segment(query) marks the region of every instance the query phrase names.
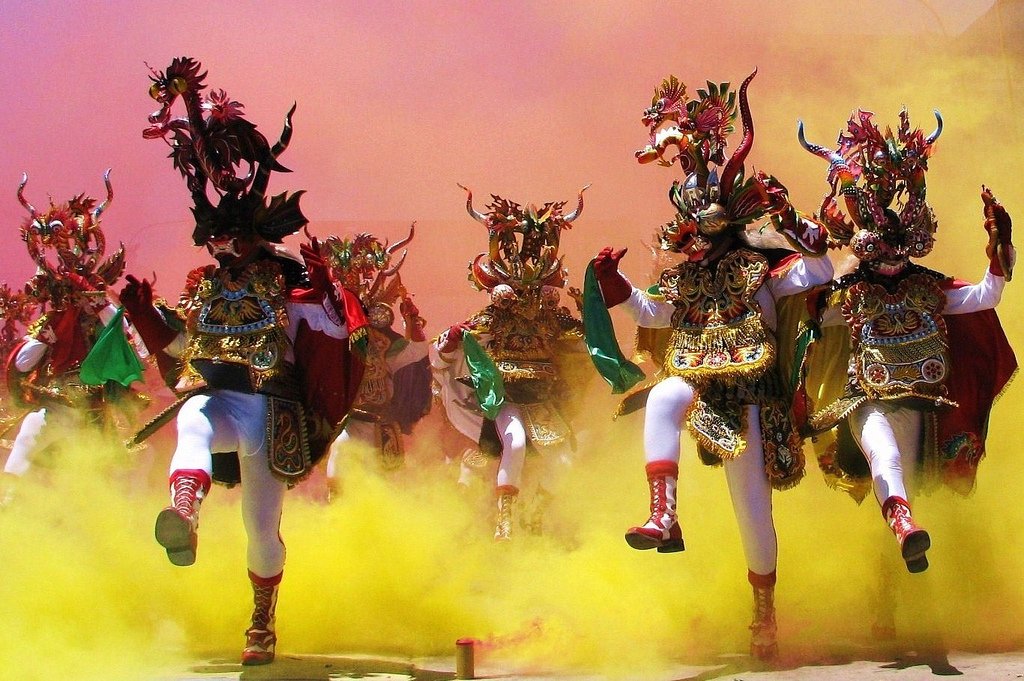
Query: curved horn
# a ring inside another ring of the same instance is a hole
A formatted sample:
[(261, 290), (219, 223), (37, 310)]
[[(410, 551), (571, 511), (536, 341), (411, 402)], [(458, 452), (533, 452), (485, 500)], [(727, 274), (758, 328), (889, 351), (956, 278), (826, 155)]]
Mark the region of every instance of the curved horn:
[(499, 284), (503, 283), (502, 279), (493, 273), (487, 263), (487, 254), (482, 253), (475, 257), (471, 265), (471, 272), (474, 279), (483, 289), (491, 289)]
[(269, 162), (261, 162), (254, 176), (251, 167), (249, 175), (253, 177), (250, 192), (254, 194), (260, 199), (264, 197), (268, 184), (274, 162), (278, 156), (286, 150), (290, 142), (293, 132), (292, 117), (297, 107), (295, 102), (286, 114), (283, 129), (278, 141), (271, 149), (272, 157)]
[(38, 219), (38, 213), (34, 207), (23, 197), (23, 190), (26, 185), (28, 180), (28, 176), (26, 172), (23, 172), (22, 180), (19, 185), (17, 192), (17, 197), (19, 201), (29, 212), (33, 219)]
[(817, 144), (810, 143), (806, 140), (803, 121), (798, 119), (798, 140), (803, 148), (813, 154), (829, 161), (830, 165), (829, 172), (829, 181), (837, 176), (840, 180), (840, 188), (845, 190), (856, 185), (853, 174), (846, 161), (840, 154)]
[(929, 146), (935, 142), (941, 134), (943, 127), (943, 120), (939, 111), (937, 109), (933, 111), (937, 121), (937, 127), (925, 140), (926, 144)]
[(739, 89), (739, 105), (743, 128), (743, 137), (736, 150), (729, 159), (722, 173), (721, 186), (721, 194), (723, 202), (727, 201), (732, 191), (735, 180), (753, 144), (754, 131), (746, 94), (748, 86), (757, 73), (757, 68), (744, 80)]
[(459, 187), (467, 192), (467, 211), (471, 217), (485, 225), (487, 224), (487, 217), (473, 208), (472, 201), (472, 191), (468, 188), (458, 183), (457, 183)]
[(587, 184), (579, 191), (577, 208), (568, 215), (563, 218), (566, 223), (572, 223), (582, 212), (584, 203), (583, 198), (583, 194), (592, 184)]
[(381, 271), (381, 275), (384, 277), (392, 276), (398, 272), (407, 256), (408, 252), (406, 249), (401, 255), (397, 264), (385, 270)]
[(107, 197), (103, 202), (92, 211), (92, 217), (94, 222), (99, 220), (102, 213), (109, 205), (113, 198), (113, 191), (110, 179), (111, 168), (108, 168), (105, 172), (103, 177), (107, 192)]
[(390, 255), (402, 247), (410, 243), (414, 237), (415, 221), (411, 224), (408, 236), (404, 239), (399, 241), (385, 249), (386, 253)]
[[(845, 159), (838, 153), (820, 145), (808, 142), (805, 137), (803, 120), (798, 120), (798, 140), (803, 148), (813, 154), (829, 161), (828, 181), (832, 184), (832, 197), (837, 192), (843, 194), (847, 211), (858, 227), (863, 228), (865, 224), (863, 217), (864, 211), (861, 207), (859, 199), (862, 194), (857, 187), (855, 178)], [(838, 178), (838, 187), (836, 182)]]

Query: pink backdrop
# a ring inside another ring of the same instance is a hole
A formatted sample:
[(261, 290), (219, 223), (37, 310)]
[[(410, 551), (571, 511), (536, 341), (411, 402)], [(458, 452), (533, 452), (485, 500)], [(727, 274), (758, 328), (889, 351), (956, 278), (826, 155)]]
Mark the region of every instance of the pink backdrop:
[[(523, 203), (567, 199), (592, 182), (583, 216), (563, 242), (575, 281), (587, 259), (607, 242), (633, 247), (623, 269), (642, 279), (650, 266), (641, 244), (673, 213), (664, 195), (675, 171), (636, 165), (632, 153), (647, 141), (639, 117), (657, 83), (671, 72), (696, 89), (705, 79), (737, 83), (755, 67), (760, 69), (749, 93), (758, 137), (750, 161), (786, 183), (801, 208), (811, 212), (825, 188), (823, 164), (797, 147), (795, 119), (805, 118), (810, 138), (829, 144), (856, 106), (877, 111), (880, 122), (895, 122), (900, 105), (909, 106), (914, 123), (930, 129), (932, 108), (942, 109), (949, 123), (928, 185), (942, 225), (962, 218), (978, 224), (977, 184), (987, 181), (1010, 208), (1020, 204), (1017, 182), (998, 184), (1000, 152), (1010, 131), (993, 125), (1014, 101), (1003, 94), (1020, 62), (999, 47), (1016, 43), (1015, 2), (992, 8), (990, 1), (864, 2), (845, 5), (842, 19), (824, 3), (802, 0), (755, 14), (746, 2), (286, 3), (3, 3), (0, 47), (6, 92), (0, 124), (0, 228), (9, 234), (0, 279), (17, 287), (33, 269), (15, 234), (25, 214), (13, 196), (23, 170), (31, 175), (26, 194), (36, 204), (81, 192), (101, 196), (103, 169), (111, 167), (116, 198), (103, 220), (109, 240), (127, 244), (129, 272), (158, 274), (160, 293), (176, 296), (185, 271), (207, 259), (191, 247), (187, 193), (162, 144), (140, 136), (150, 110), (148, 64), (162, 71), (174, 56), (192, 55), (207, 67), (209, 87), (226, 89), (267, 136), (276, 140), (286, 108), (297, 101), (294, 141), (281, 160), (295, 172), (273, 177), (271, 191), (306, 189), (303, 208), (318, 235), (369, 229), (395, 240), (414, 219), (421, 226), (404, 277), (428, 319), (428, 331), (436, 332), (484, 303), (465, 283), (466, 264), (486, 243), (481, 229), (465, 215), (460, 181), (485, 199), (492, 192)], [(978, 233), (970, 239), (971, 278), (982, 266)], [(942, 183), (961, 172), (965, 182)], [(940, 234), (940, 252), (952, 235)], [(1017, 117), (1004, 117), (1019, 132)]]

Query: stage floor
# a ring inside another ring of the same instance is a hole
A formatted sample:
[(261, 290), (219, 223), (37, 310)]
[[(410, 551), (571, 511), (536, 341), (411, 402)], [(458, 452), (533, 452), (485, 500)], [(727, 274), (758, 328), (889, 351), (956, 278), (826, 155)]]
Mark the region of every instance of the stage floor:
[[(774, 666), (760, 665), (745, 655), (723, 656), (709, 663), (666, 665), (662, 672), (610, 675), (558, 673), (535, 670), (525, 673), (505, 668), (477, 664), (475, 678), (508, 681), (601, 681), (608, 679), (626, 679), (630, 681), (713, 681), (719, 679), (751, 681), (796, 681), (816, 679), (847, 681), (898, 679), (902, 681), (934, 681), (935, 676), (958, 676), (966, 680), (1024, 679), (1024, 652), (985, 654), (952, 651), (948, 653), (902, 653), (886, 659), (850, 659), (827, 662), (802, 663), (783, 659)], [(456, 678), (454, 657), (408, 660), (362, 656), (282, 655), (270, 666), (242, 668), (236, 661), (210, 660), (180, 671), (171, 671), (153, 681), (325, 681), (351, 679), (373, 679), (379, 681), (443, 681)], [(882, 658), (877, 653), (862, 657)]]

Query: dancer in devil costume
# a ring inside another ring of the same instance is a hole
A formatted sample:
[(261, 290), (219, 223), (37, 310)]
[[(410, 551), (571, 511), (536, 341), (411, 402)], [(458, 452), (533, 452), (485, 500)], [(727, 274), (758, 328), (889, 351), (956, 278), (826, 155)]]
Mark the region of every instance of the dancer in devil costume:
[[(276, 161), (291, 139), (291, 109), (279, 142), (272, 147), (241, 114), (241, 106), (217, 89), (204, 98), (201, 65), (191, 58), (178, 58), (162, 73), (153, 72), (151, 94), (162, 106), (151, 118), (146, 138), (171, 137), (172, 159), (187, 181), (194, 203), (194, 243), (207, 249), (217, 262), (192, 271), (176, 308), (154, 305), (151, 282), (130, 277), (120, 299), (180, 399), (136, 437), (139, 441), (176, 415), (177, 447), (170, 464), (170, 505), (158, 514), (155, 533), (173, 565), (190, 565), (196, 560), (199, 508), (213, 481), (242, 485), (241, 509), (248, 538), (247, 564), (255, 606), (242, 657), (244, 665), (266, 664), (275, 659), (275, 609), (286, 553), (279, 531), (285, 489), (302, 480), (327, 451), (356, 393), (363, 366), (348, 345), (365, 335), (365, 317), (355, 296), (332, 286), (316, 240), (302, 246), (302, 260), (290, 254), (278, 243), (307, 223), (298, 206), (301, 192), (264, 199), (271, 171), (287, 171)], [(170, 118), (171, 107), (179, 96), (184, 101), (187, 118)], [(248, 175), (238, 176), (235, 164), (249, 163)], [(214, 205), (208, 191), (218, 196)]]
[[(519, 499), (527, 451), (530, 447), (550, 458), (555, 450), (573, 443), (571, 422), (572, 390), (581, 388), (576, 366), (585, 359), (581, 322), (561, 303), (559, 290), (567, 286), (568, 274), (558, 253), (561, 234), (583, 211), (583, 189), (579, 194), (577, 209), (563, 214), (564, 201), (524, 207), (493, 194), (486, 215), (473, 208), (472, 193), (467, 189), (467, 212), (487, 228), (490, 250), (477, 256), (470, 266), (472, 285), (490, 295), (490, 304), (466, 321), (454, 325), (437, 338), (431, 350), (431, 361), (441, 400), (450, 424), (477, 445), (480, 452), (500, 457), (494, 487), (497, 506), (495, 540), (509, 540), (513, 533), (513, 509)], [(541, 509), (530, 514), (531, 530), (539, 531)], [(541, 482), (538, 503), (547, 494)]]
[(10, 429), (20, 417), (20, 425), (4, 468), (2, 500), (9, 499), (16, 480), (28, 473), (39, 453), (68, 436), (70, 431), (86, 426), (106, 428), (115, 426), (115, 407), (132, 420), (146, 404), (146, 398), (126, 388), (132, 381), (141, 379), (141, 365), (132, 350), (126, 346), (119, 372), (99, 376), (92, 353), (107, 324), (122, 326), (121, 312), (108, 300), (107, 289), (119, 280), (125, 265), (123, 244), (113, 255), (101, 260), (106, 244), (100, 217), (114, 197), (108, 172), (103, 176), (108, 195), (102, 203), (82, 194), (40, 212), (24, 196), (27, 174), (18, 187), (17, 198), (30, 214), (21, 228), (21, 235), (38, 270), (20, 295), (5, 295), (4, 343), (11, 343), (16, 319), (38, 309), (42, 314), (28, 326), (26, 335), (6, 350), (6, 375), (10, 399), (23, 413), (11, 419)]
[[(350, 238), (328, 237), (321, 245), (321, 254), (329, 268), (333, 280), (346, 290), (357, 293), (369, 320), (363, 381), (344, 430), (332, 447), (327, 466), (329, 493), (337, 493), (342, 464), (339, 459), (357, 443), (377, 451), (380, 466), (385, 470), (393, 470), (403, 465), (405, 458), (404, 436), (429, 410), (431, 399), (431, 375), (427, 351), (429, 343), (424, 333), (425, 322), (402, 281), (399, 272), (407, 254), (405, 250), (394, 263), (391, 256), (413, 240), (414, 225), (406, 238), (390, 245), (365, 232)], [(404, 327), (404, 334), (395, 330), (396, 307)]]
[[(833, 246), (847, 246), (859, 262), (856, 270), (833, 283), (818, 299), (819, 338), (810, 349), (806, 371), (810, 430), (823, 435), (819, 463), (830, 485), (849, 491), (859, 502), (873, 489), (884, 520), (894, 533), (909, 572), (926, 570), (930, 535), (912, 517), (905, 476), (920, 470), (926, 487), (942, 483), (965, 495), (973, 489), (977, 466), (983, 454), (990, 407), (1016, 369), (1016, 361), (993, 310), (1012, 271), (1014, 256), (1009, 215), (986, 187), (981, 189), (990, 264), (980, 283), (969, 285), (910, 262), (931, 252), (937, 223), (925, 197), (927, 163), (943, 125), (937, 111), (938, 128), (929, 136), (911, 126), (905, 109), (898, 130), (881, 132), (869, 112), (855, 111), (834, 151), (805, 141), (802, 122), (798, 134), (804, 148), (829, 162), (828, 181), (832, 187), (819, 212)], [(845, 215), (837, 200), (841, 194)]]
[[(651, 144), (636, 154), (640, 162), (679, 163), (685, 179), (674, 183), (669, 195), (678, 212), (674, 220), (661, 228), (658, 240), (661, 250), (679, 257), (679, 263), (662, 271), (656, 285), (647, 291), (633, 287), (617, 269), (625, 250), (603, 249), (591, 265), (584, 291), (587, 338), (595, 364), (617, 393), (643, 378), (638, 368), (626, 361), (618, 350), (605, 308), (623, 305), (640, 327), (638, 350), (651, 352), (659, 367), (656, 379), (623, 402), (626, 408), (645, 402), (644, 448), (652, 514), (644, 524), (629, 529), (625, 538), (630, 547), (668, 552), (683, 551), (684, 544), (677, 513), (676, 493), (683, 425), (696, 441), (701, 460), (708, 464), (723, 465), (742, 540), (755, 607), (752, 629), (752, 653), (762, 659), (777, 654), (774, 591), (778, 546), (772, 516), (772, 490), (793, 487), (805, 473), (801, 438), (791, 419), (788, 387), (778, 366), (789, 339), (777, 331), (781, 299), (831, 280), (832, 271), (821, 227), (797, 214), (780, 183), (764, 173), (744, 175), (743, 163), (752, 146), (754, 132), (746, 95), (753, 73), (739, 88), (738, 99), (744, 134), (736, 151), (726, 160), (725, 147), (736, 113), (737, 93), (726, 84), (711, 84), (694, 99), (688, 99), (685, 85), (673, 77), (663, 81), (643, 119), (651, 132)], [(761, 233), (744, 229), (748, 224), (783, 235), (783, 252), (751, 246)], [(679, 153), (666, 157), (672, 147)]]

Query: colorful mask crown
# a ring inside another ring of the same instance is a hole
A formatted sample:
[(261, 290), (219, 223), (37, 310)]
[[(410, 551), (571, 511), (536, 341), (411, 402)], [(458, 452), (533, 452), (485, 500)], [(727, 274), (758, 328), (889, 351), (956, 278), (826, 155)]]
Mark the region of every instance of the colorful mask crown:
[[(806, 141), (802, 121), (798, 128), (798, 139), (806, 150), (829, 161), (828, 180), (832, 188), (822, 202), (819, 215), (834, 243), (850, 246), (856, 256), (864, 261), (886, 260), (892, 262), (926, 255), (933, 247), (936, 224), (931, 210), (925, 200), (927, 163), (942, 129), (942, 117), (936, 110), (937, 127), (928, 137), (919, 129), (911, 129), (907, 110), (900, 111), (900, 126), (895, 134), (888, 127), (883, 134), (872, 120), (873, 113), (860, 110), (855, 111), (848, 122), (846, 130), (840, 133), (835, 151)], [(842, 194), (846, 211), (845, 215), (836, 200)]]
[(412, 241), (415, 230), (414, 222), (407, 237), (391, 245), (368, 233), (359, 233), (354, 238), (330, 236), (321, 244), (321, 254), (336, 280), (345, 288), (357, 294), (368, 313), (371, 323), (379, 327), (390, 327), (394, 319), (392, 305), (407, 294), (400, 278), (399, 271), (405, 261), (408, 251), (403, 251), (397, 262), (393, 262), (393, 255)]
[(460, 185), (467, 193), (467, 212), (488, 229), (489, 249), (475, 258), (470, 267), (470, 280), (478, 290), (491, 290), (499, 284), (506, 284), (518, 289), (546, 286), (565, 287), (567, 275), (558, 252), (562, 229), (571, 229), (571, 223), (581, 215), (583, 207), (583, 193), (589, 185), (579, 191), (577, 208), (567, 215), (562, 212), (566, 201), (546, 203), (539, 208), (533, 204), (525, 207), (492, 194), (492, 202), (486, 206), (488, 213), (481, 213), (473, 207), (471, 190)]
[(124, 248), (123, 243), (113, 255), (101, 261), (106, 243), (99, 218), (114, 196), (107, 169), (104, 178), (107, 194), (106, 199), (97, 206), (96, 199), (80, 194), (61, 204), (54, 204), (52, 199), (47, 210), (39, 212), (23, 195), (29, 177), (24, 173), (17, 192), (18, 200), (30, 214), (20, 228), (21, 238), (26, 244), (30, 256), (37, 266), (37, 273), (26, 285), (26, 292), (35, 302), (46, 303), (58, 309), (68, 305), (74, 296), (83, 292), (85, 286), (94, 290), (101, 290), (117, 281), (125, 267)]
[[(193, 198), (196, 226), (193, 235), (194, 244), (201, 245), (214, 237), (236, 234), (255, 234), (271, 242), (277, 242), (299, 230), (308, 222), (298, 205), (302, 192), (276, 194), (266, 204), (265, 195), (271, 172), (290, 172), (276, 160), (291, 141), (294, 104), (286, 115), (284, 127), (278, 142), (272, 147), (256, 126), (244, 118), (243, 105), (230, 99), (224, 90), (215, 90), (204, 96), (206, 73), (199, 62), (189, 57), (179, 57), (163, 72), (152, 70), (150, 94), (162, 107), (149, 116), (149, 127), (142, 132), (146, 139), (164, 139), (171, 148), (170, 159), (185, 179)], [(180, 97), (184, 105), (186, 117), (171, 118), (171, 108)], [(210, 200), (208, 189), (217, 196), (217, 206)], [(247, 166), (245, 174), (240, 174), (243, 165)]]

